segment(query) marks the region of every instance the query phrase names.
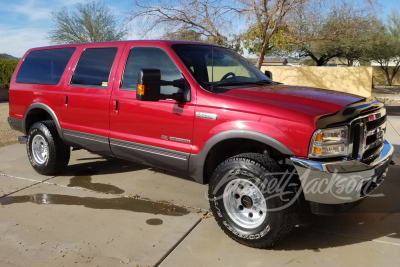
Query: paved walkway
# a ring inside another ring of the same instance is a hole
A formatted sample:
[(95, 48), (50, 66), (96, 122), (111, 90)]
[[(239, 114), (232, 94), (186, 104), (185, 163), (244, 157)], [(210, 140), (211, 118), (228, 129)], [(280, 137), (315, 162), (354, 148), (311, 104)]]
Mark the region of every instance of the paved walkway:
[(330, 217), (303, 215), (298, 225), (286, 239), (272, 250), (253, 249), (235, 243), (222, 232), (208, 212), (208, 203), (205, 197), (207, 186), (195, 183), (189, 178), (166, 173), (155, 172), (145, 166), (111, 158), (105, 159), (84, 151), (74, 151), (68, 169), (61, 176), (47, 177), (35, 174), (27, 159), (24, 145), (13, 145), (0, 148), (0, 266), (161, 266), (334, 266), (397, 266), (400, 259), (400, 182), (398, 174), (400, 169), (400, 116), (389, 116), (387, 139), (396, 147), (394, 160), (398, 165), (391, 166), (387, 179), (376, 192), (385, 196), (374, 198), (369, 197), (351, 213)]

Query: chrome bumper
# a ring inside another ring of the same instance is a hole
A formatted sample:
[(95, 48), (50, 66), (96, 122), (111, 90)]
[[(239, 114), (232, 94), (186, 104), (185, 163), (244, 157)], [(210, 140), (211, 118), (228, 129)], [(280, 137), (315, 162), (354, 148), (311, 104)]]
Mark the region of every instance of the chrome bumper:
[(291, 159), (295, 167), (300, 178), (303, 192), (306, 200), (313, 202), (324, 204), (342, 204), (357, 201), (369, 194), (384, 180), (394, 151), (393, 147), (385, 139), (383, 148), (379, 159), (368, 165), (356, 160), (331, 162), (322, 162), (292, 157)]

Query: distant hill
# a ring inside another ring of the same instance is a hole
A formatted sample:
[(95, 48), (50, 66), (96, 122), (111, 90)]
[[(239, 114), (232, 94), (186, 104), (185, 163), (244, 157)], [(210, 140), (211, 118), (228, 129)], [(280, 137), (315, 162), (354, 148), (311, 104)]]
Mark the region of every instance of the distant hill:
[(18, 59), (18, 58), (5, 53), (0, 53), (0, 58), (11, 59)]

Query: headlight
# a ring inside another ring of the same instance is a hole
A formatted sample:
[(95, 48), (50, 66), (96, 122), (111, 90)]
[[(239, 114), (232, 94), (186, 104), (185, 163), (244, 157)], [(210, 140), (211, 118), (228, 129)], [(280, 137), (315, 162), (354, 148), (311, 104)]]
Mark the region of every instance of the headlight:
[(340, 156), (348, 156), (348, 129), (345, 125), (344, 127), (317, 130), (313, 135), (310, 145), (309, 152), (309, 157), (316, 158), (322, 158)]

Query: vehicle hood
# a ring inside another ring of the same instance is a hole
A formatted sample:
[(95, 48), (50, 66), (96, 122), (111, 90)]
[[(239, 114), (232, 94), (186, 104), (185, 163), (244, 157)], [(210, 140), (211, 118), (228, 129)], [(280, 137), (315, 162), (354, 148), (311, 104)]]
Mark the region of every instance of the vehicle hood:
[(268, 85), (266, 86), (230, 89), (223, 93), (225, 96), (242, 99), (256, 103), (261, 103), (268, 108), (269, 107), (288, 109), (298, 112), (303, 113), (317, 117), (328, 114), (332, 114), (353, 103), (367, 99), (364, 97), (330, 90), (307, 87), (280, 85)]

